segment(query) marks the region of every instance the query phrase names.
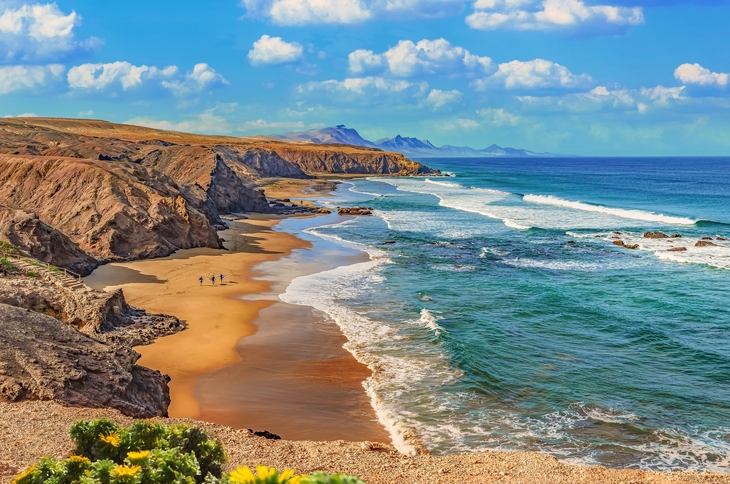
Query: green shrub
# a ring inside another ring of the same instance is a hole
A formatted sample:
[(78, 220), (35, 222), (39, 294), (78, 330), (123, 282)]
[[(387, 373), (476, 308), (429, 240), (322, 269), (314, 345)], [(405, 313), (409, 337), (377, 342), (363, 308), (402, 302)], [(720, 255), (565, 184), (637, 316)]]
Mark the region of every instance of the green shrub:
[(13, 272), (15, 271), (15, 267), (14, 266), (10, 261), (5, 258), (0, 258), (0, 263), (5, 271), (9, 272)]
[(78, 421), (72, 427), (70, 433), (76, 446), (75, 455), (63, 461), (59, 461), (46, 457), (17, 477), (13, 484), (165, 484), (169, 483), (194, 484), (219, 479), (222, 474), (222, 466), (225, 461), (225, 454), (219, 442), (211, 439), (202, 429), (185, 425), (166, 425), (155, 422), (137, 421), (128, 428), (123, 428), (107, 418), (93, 421)]
[(20, 256), (24, 254), (21, 248), (7, 241), (0, 240), (0, 252), (3, 252), (7, 254)]
[(29, 271), (26, 275), (29, 277), (33, 277), (33, 278), (38, 276), (38, 274), (34, 271)]

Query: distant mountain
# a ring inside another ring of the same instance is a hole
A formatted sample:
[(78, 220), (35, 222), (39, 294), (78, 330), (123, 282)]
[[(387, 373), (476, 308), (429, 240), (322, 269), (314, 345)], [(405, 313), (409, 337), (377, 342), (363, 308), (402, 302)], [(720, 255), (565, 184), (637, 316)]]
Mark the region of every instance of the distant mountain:
[(344, 125), (338, 125), (338, 126), (300, 132), (286, 133), (279, 135), (272, 135), (271, 137), (282, 140), (289, 141), (298, 141), (309, 142), (317, 144), (343, 144), (369, 147), (373, 148), (377, 147), (375, 144), (362, 138), (356, 130), (348, 128)]
[(410, 157), (549, 157), (557, 155), (546, 153), (536, 153), (528, 150), (511, 148), (507, 147), (503, 148), (495, 144), (483, 149), (476, 149), (464, 146), (444, 145), (440, 147), (434, 146), (430, 141), (398, 135), (392, 138), (384, 138), (374, 142), (369, 141), (361, 137), (357, 131), (344, 125), (339, 126), (293, 133), (287, 133), (271, 136), (277, 139), (288, 141), (310, 142), (317, 144), (346, 144), (381, 149), (385, 151), (398, 152)]

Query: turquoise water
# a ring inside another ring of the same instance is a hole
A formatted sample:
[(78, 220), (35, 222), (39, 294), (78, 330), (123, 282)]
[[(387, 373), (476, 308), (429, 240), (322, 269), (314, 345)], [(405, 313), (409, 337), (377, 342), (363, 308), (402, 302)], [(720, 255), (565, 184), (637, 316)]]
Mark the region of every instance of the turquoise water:
[[(375, 208), (375, 217), (341, 218), (341, 222), (311, 230), (312, 234), (369, 251), (371, 261), (296, 279), (281, 298), (287, 302), (309, 305), (329, 315), (349, 339), (348, 349), (375, 372), (364, 385), (380, 418), (401, 450), (409, 452), (414, 437), (436, 454), (486, 449), (519, 449), (546, 452), (566, 461), (645, 469), (686, 469), (730, 472), (730, 243), (716, 238), (730, 238), (730, 159), (572, 159), (510, 159), (428, 160), (428, 165), (456, 175), (448, 178), (404, 178), (360, 180), (341, 185), (334, 196), (321, 202), (328, 205), (366, 205)], [(642, 234), (652, 229), (683, 236), (675, 239), (643, 239)], [(632, 251), (612, 244), (616, 237), (640, 247)], [(716, 247), (694, 247), (702, 237), (712, 237)], [(688, 251), (668, 253), (667, 248), (682, 246)]]

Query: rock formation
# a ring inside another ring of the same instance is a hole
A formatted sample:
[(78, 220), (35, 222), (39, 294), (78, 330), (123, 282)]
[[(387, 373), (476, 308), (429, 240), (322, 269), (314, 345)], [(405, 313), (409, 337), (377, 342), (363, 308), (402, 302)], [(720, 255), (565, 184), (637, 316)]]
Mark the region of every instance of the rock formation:
[(337, 207), (338, 213), (339, 215), (344, 216), (349, 215), (353, 216), (362, 215), (367, 216), (372, 215), (372, 208), (368, 207)]
[(667, 250), (669, 252), (683, 252), (689, 250), (685, 247), (675, 247)]
[(669, 236), (668, 235), (664, 233), (659, 231), (654, 231), (656, 232), (648, 232), (644, 233), (643, 237), (646, 238), (669, 238)]
[(704, 240), (699, 240), (695, 245), (695, 247), (707, 247), (716, 246), (714, 247), (720, 246), (708, 240), (702, 239)]
[(107, 407), (118, 409), (124, 414), (136, 417), (166, 416), (170, 399), (166, 377), (156, 371), (135, 365), (139, 355), (131, 350), (112, 346), (93, 339), (54, 318), (26, 309), (0, 304), (0, 397), (12, 401), (27, 399), (56, 400), (68, 406)]
[(65, 268), (84, 276), (90, 274), (100, 263), (84, 251), (66, 235), (42, 222), (35, 214), (22, 210), (0, 205), (0, 240), (5, 240), (19, 247), (29, 255), (34, 258), (57, 267)]
[(620, 246), (625, 248), (627, 249), (634, 250), (639, 248), (639, 244), (627, 244), (622, 240), (614, 240), (614, 245)]
[(23, 399), (55, 399), (68, 406), (113, 407), (133, 417), (165, 416), (169, 405), (168, 378), (159, 373), (136, 365), (139, 355), (131, 348), (152, 343), (156, 338), (183, 330), (184, 326), (177, 318), (146, 313), (128, 306), (121, 290), (109, 293), (90, 289), (84, 286), (66, 287), (63, 275), (40, 271), (33, 278), (28, 270), (36, 267), (15, 260), (16, 268), (0, 278), (0, 399), (15, 401)]

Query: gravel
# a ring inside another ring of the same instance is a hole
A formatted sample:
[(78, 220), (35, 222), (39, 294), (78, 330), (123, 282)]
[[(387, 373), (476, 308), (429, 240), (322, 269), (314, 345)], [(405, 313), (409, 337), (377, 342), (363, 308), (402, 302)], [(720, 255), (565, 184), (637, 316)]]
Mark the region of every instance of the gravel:
[[(338, 441), (324, 442), (270, 440), (255, 436), (248, 431), (202, 422), (178, 419), (156, 419), (168, 423), (192, 423), (203, 427), (222, 442), (229, 457), (227, 470), (242, 465), (252, 466), (256, 464), (295, 469), (299, 474), (320, 470), (358, 475), (369, 484), (404, 483), (513, 483), (517, 484), (574, 483), (628, 484), (633, 483), (730, 483), (730, 475), (685, 472), (665, 473), (609, 469), (599, 466), (577, 466), (561, 463), (549, 456), (530, 452), (507, 452), (489, 451), (438, 457), (426, 455), (410, 457), (400, 454), (392, 447), (380, 443)], [(67, 431), (76, 420), (107, 417), (127, 426), (133, 420), (113, 410), (64, 407), (54, 402), (33, 401), (13, 403), (0, 402), (0, 482), (9, 483), (15, 475), (44, 455), (62, 458), (71, 455), (73, 447)]]

